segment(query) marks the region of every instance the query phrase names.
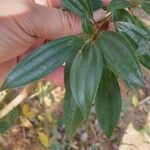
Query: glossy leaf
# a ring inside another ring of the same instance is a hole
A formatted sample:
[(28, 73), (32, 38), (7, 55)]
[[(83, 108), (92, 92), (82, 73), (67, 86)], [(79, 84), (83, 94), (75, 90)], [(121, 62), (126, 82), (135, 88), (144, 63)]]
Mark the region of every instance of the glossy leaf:
[(148, 12), (146, 13), (150, 14), (150, 0), (144, 0), (144, 1), (141, 5), (145, 12)]
[(131, 6), (130, 2), (129, 2), (126, 0), (112, 0), (108, 6), (107, 11), (110, 12), (115, 11), (113, 10), (119, 9), (126, 8)]
[(119, 22), (117, 23), (118, 31), (121, 31), (119, 32), (123, 33), (129, 36), (133, 41), (139, 45), (140, 45), (143, 43), (143, 39), (142, 41), (143, 37), (144, 39), (148, 39), (149, 37), (148, 32), (145, 31), (141, 28), (133, 24), (124, 22)]
[(113, 21), (120, 21), (129, 22), (133, 20), (133, 16), (127, 11), (124, 9), (119, 9), (114, 11), (113, 10), (112, 17), (113, 15), (112, 19), (113, 17)]
[(93, 24), (87, 19), (86, 18), (82, 18), (82, 25), (83, 31), (89, 35), (92, 35), (94, 32), (93, 28)]
[(124, 22), (121, 22), (117, 23), (117, 28), (119, 32), (124, 34), (130, 42), (130, 39), (135, 42), (134, 46), (135, 44), (138, 46), (134, 47), (137, 49), (137, 53), (140, 60), (142, 64), (148, 68), (150, 68), (150, 31), (144, 30), (138, 26), (136, 26), (136, 25)]
[[(116, 27), (117, 31), (118, 31), (123, 34), (132, 45), (136, 50), (137, 48), (138, 56), (139, 58), (141, 63), (148, 68), (150, 68), (150, 49), (149, 37), (150, 33), (150, 29), (145, 25), (143, 21), (139, 18), (135, 16), (133, 16), (128, 12), (126, 10), (120, 9), (122, 10), (117, 10), (113, 12), (113, 20), (116, 21), (124, 21), (122, 22), (116, 23)], [(127, 22), (129, 23), (124, 23)]]
[(119, 9), (114, 11), (113, 12), (113, 21), (118, 22), (118, 21), (131, 23), (140, 27), (144, 30), (147, 31), (149, 31), (149, 29), (139, 17), (131, 15), (127, 10), (123, 9)]
[(117, 79), (113, 72), (106, 68), (105, 67), (102, 74), (102, 78), (100, 82), (100, 83), (96, 97), (95, 102), (96, 115), (101, 127), (103, 131), (107, 136), (109, 139), (112, 134), (116, 126), (119, 119), (120, 114), (121, 110), (121, 96)]
[(63, 0), (63, 3), (64, 7), (73, 12), (79, 16), (86, 18), (92, 19), (93, 13), (92, 14), (91, 0)]
[(98, 10), (96, 9), (102, 8), (103, 4), (102, 0), (91, 0), (91, 2), (93, 10)]
[(92, 24), (93, 20), (93, 16), (92, 7), (91, 0), (63, 0), (63, 3), (64, 7), (73, 12), (82, 18), (82, 21), (83, 31), (89, 35), (91, 35), (93, 32), (93, 26)]
[(80, 110), (77, 104), (76, 103), (71, 91), (70, 84), (70, 72), (73, 59), (72, 57), (72, 59), (68, 61), (65, 65), (65, 85), (66, 91), (64, 101), (64, 119), (66, 132), (71, 136), (75, 133), (76, 129), (80, 126), (83, 121), (84, 120)]
[(87, 118), (90, 112), (92, 105), (94, 96), (95, 96), (98, 86), (98, 85), (100, 81), (103, 64), (102, 56), (98, 47), (93, 43), (92, 43), (86, 47), (82, 52), (77, 55), (73, 62), (70, 75), (70, 81), (72, 93), (78, 106), (79, 106), (85, 118)]
[(150, 69), (150, 40), (146, 40), (142, 43), (144, 44), (142, 44), (138, 47), (137, 52), (139, 56), (139, 58), (142, 64), (146, 67)]
[(3, 86), (3, 89), (18, 87), (35, 81), (47, 75), (52, 72), (56, 69), (66, 61), (72, 56), (73, 51), (78, 51), (82, 46), (83, 42), (80, 38), (73, 36), (69, 36), (71, 37), (68, 37), (56, 40), (48, 43), (39, 48), (38, 48), (23, 60), (12, 70), (6, 79)]
[(142, 73), (139, 66), (138, 61), (136, 58), (135, 51), (132, 46), (124, 37), (124, 36), (116, 32), (109, 31), (107, 32), (103, 32), (98, 40), (98, 41), (99, 46), (103, 52), (107, 65), (110, 69), (111, 70), (122, 79), (128, 82), (139, 85), (143, 85), (144, 81), (142, 74)]

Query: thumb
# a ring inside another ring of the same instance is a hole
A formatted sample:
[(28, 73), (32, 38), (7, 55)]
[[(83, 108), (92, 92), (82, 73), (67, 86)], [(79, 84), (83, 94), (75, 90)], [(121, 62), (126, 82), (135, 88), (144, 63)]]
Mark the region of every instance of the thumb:
[[(66, 36), (72, 35), (76, 35), (81, 33), (82, 29), (81, 21), (79, 17), (74, 14), (70, 12), (59, 10), (61, 9), (54, 8), (50, 8), (35, 4), (34, 9), (31, 10), (31, 12), (25, 15), (23, 16), (25, 17), (20, 17), (21, 20), (18, 22), (20, 22), (22, 27), (24, 27), (25, 31), (30, 35), (40, 38), (50, 39), (51, 40), (59, 38)], [(101, 9), (100, 12), (96, 12), (95, 16), (96, 20), (101, 18), (103, 16), (104, 12), (103, 13)], [(99, 17), (96, 16), (100, 15), (99, 16)]]
[(48, 39), (51, 40), (63, 37), (65, 36), (79, 34), (82, 30), (80, 18), (72, 13), (67, 12), (56, 8), (49, 8), (41, 5), (35, 4), (33, 9), (29, 12), (19, 17), (17, 21), (20, 25), (28, 34), (28, 35), (40, 38)]

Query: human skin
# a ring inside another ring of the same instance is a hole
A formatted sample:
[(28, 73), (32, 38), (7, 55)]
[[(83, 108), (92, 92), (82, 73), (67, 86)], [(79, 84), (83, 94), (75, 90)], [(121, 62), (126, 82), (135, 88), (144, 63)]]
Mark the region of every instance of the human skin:
[[(5, 78), (12, 68), (23, 58), (35, 48), (39, 46), (46, 40), (54, 40), (66, 36), (72, 35), (76, 35), (81, 34), (82, 30), (80, 18), (72, 13), (68, 12), (64, 12), (59, 8), (61, 5), (61, 0), (0, 0), (0, 71), (0, 87), (3, 82)], [(64, 86), (63, 79), (64, 81), (64, 69), (65, 68), (61, 67), (53, 73), (49, 75), (46, 79), (50, 80), (59, 86)], [(100, 10), (94, 14), (95, 20), (100, 20), (105, 13), (101, 10)], [(104, 0), (104, 5), (108, 4), (109, 0)]]

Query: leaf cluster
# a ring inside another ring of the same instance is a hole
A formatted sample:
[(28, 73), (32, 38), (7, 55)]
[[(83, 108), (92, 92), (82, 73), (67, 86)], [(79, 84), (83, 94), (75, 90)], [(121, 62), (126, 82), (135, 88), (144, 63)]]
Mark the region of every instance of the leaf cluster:
[[(133, 89), (136, 89), (144, 84), (144, 80), (141, 69), (141, 64), (150, 69), (150, 29), (136, 16), (130, 13), (131, 9), (139, 5), (150, 15), (150, 0), (133, 0), (129, 1), (125, 0), (112, 0), (109, 5), (105, 8), (101, 0), (63, 0), (63, 5), (66, 10), (74, 12), (77, 15), (81, 17), (83, 30), (82, 35), (65, 37), (45, 44), (42, 47), (38, 48), (18, 64), (10, 73), (4, 82), (3, 89), (18, 87), (22, 86), (37, 80), (47, 75), (65, 63), (65, 84), (66, 92), (64, 102), (64, 117), (66, 129), (69, 135), (73, 135), (78, 126), (80, 125), (89, 117), (91, 109), (94, 105), (96, 111), (96, 115), (103, 131), (109, 137), (111, 136), (118, 122), (121, 110), (121, 97), (118, 79), (124, 80), (129, 87)], [(107, 9), (105, 10), (108, 14), (104, 19), (97, 23), (96, 24), (93, 18), (93, 11), (99, 8)], [(101, 32), (101, 28), (109, 22), (114, 23), (116, 31), (105, 31)], [(96, 26), (96, 31), (93, 27)]]

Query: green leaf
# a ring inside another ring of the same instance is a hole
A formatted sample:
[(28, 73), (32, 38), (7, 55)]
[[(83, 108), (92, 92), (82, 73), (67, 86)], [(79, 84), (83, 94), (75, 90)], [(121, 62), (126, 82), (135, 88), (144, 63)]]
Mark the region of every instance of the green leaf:
[(144, 0), (144, 1), (141, 5), (143, 9), (146, 13), (150, 14), (150, 0)]
[(87, 18), (92, 19), (93, 13), (92, 14), (91, 0), (63, 0), (63, 6), (69, 10), (73, 12), (79, 16), (85, 18)]
[(126, 0), (112, 0), (108, 6), (107, 11), (110, 12), (115, 11), (113, 10), (119, 9), (126, 8), (131, 6), (130, 2), (129, 2)]
[(82, 18), (82, 25), (83, 31), (89, 35), (92, 35), (94, 32), (93, 25), (88, 19), (84, 18)]
[(91, 148), (91, 150), (97, 150), (96, 145), (94, 143)]
[(144, 43), (140, 45), (137, 50), (138, 55), (141, 62), (144, 66), (150, 69), (150, 40), (146, 40), (143, 42)]
[(0, 121), (0, 133), (3, 133), (7, 131), (11, 126), (11, 124), (9, 122), (5, 121)]
[(98, 10), (96, 9), (102, 8), (103, 4), (104, 3), (100, 0), (91, 0), (91, 2), (93, 10)]
[(84, 119), (83, 118), (80, 110), (78, 106), (75, 101), (71, 91), (70, 84), (70, 72), (73, 60), (73, 56), (72, 59), (68, 61), (65, 65), (65, 85), (66, 91), (64, 101), (64, 119), (66, 132), (71, 136), (75, 133), (76, 129), (80, 126)]
[(98, 40), (99, 47), (100, 47), (103, 52), (107, 65), (109, 68), (111, 70), (122, 79), (128, 82), (139, 85), (143, 85), (144, 81), (140, 67), (136, 56), (135, 51), (132, 46), (124, 37), (124, 36), (116, 32), (109, 31), (107, 32), (103, 32)]
[(93, 34), (93, 31), (94, 33), (92, 22), (93, 24), (93, 16), (92, 7), (91, 0), (63, 0), (63, 3), (64, 7), (73, 12), (82, 18), (82, 21), (83, 31), (89, 35)]
[(92, 105), (94, 96), (95, 96), (98, 86), (98, 85), (100, 81), (103, 64), (102, 56), (98, 47), (93, 43), (89, 44), (91, 45), (86, 46), (84, 50), (77, 55), (73, 62), (70, 75), (70, 81), (72, 93), (78, 106), (79, 106), (85, 118), (87, 118), (90, 112)]
[(19, 112), (18, 108), (14, 108), (8, 115), (1, 119), (0, 120), (0, 133), (5, 133), (9, 128), (15, 124), (19, 116)]
[(118, 31), (127, 35), (137, 44), (140, 45), (143, 43), (143, 38), (144, 40), (149, 38), (148, 32), (145, 31), (141, 28), (136, 25), (129, 23), (123, 22), (119, 22), (117, 23)]
[(141, 63), (145, 66), (150, 69), (150, 38), (149, 34), (150, 36), (150, 31), (144, 30), (138, 26), (136, 25), (124, 22), (118, 22), (117, 25), (116, 25), (119, 32), (126, 36), (126, 38), (130, 41), (132, 40), (137, 46), (134, 47), (137, 49), (137, 53)]
[[(118, 32), (123, 34), (126, 38), (132, 45), (137, 51), (138, 55), (139, 58), (141, 63), (148, 68), (150, 68), (150, 46), (149, 39), (150, 29), (145, 25), (143, 21), (139, 18), (135, 16), (132, 16), (130, 13), (123, 9), (119, 10), (117, 10), (113, 12), (113, 20), (115, 21), (119, 21), (116, 24), (116, 28)], [(119, 22), (122, 21), (124, 22)], [(124, 23), (127, 22), (129, 23)]]
[(29, 83), (33, 82), (47, 75), (52, 72), (56, 69), (66, 61), (72, 56), (73, 51), (77, 51), (82, 47), (83, 41), (83, 40), (79, 38), (74, 36), (69, 36), (71, 37), (68, 37), (56, 40), (48, 43), (39, 48), (38, 48), (23, 60), (18, 64), (16, 66), (10, 73), (7, 77), (4, 83), (3, 88), (4, 89), (12, 88), (22, 86)]
[(102, 77), (98, 90), (96, 97), (95, 102), (96, 115), (101, 127), (103, 131), (107, 136), (109, 138), (110, 138), (116, 126), (119, 119), (120, 114), (121, 110), (121, 96), (117, 79), (113, 72), (106, 68), (103, 69)]
[(59, 142), (55, 141), (55, 142), (51, 144), (51, 146), (49, 150), (61, 150), (61, 146)]
[(118, 21), (126, 22), (131, 23), (137, 25), (146, 30), (147, 30), (147, 28), (143, 21), (139, 18), (136, 16), (130, 14), (127, 10), (123, 9), (119, 9), (114, 11), (113, 10), (112, 16), (113, 14), (113, 19), (115, 22)]
[(118, 10), (114, 10), (112, 13), (113, 22), (114, 21), (120, 21), (129, 22), (133, 20), (134, 19), (132, 15), (127, 11), (124, 9), (116, 9)]
[(118, 22), (118, 21), (131, 23), (140, 27), (144, 30), (147, 31), (149, 31), (149, 29), (139, 17), (131, 15), (129, 12), (124, 9), (121, 9), (113, 11), (112, 15), (113, 13), (113, 21)]
[(19, 117), (19, 108), (15, 108), (8, 114), (7, 118), (13, 126), (14, 122), (15, 124), (16, 122)]

